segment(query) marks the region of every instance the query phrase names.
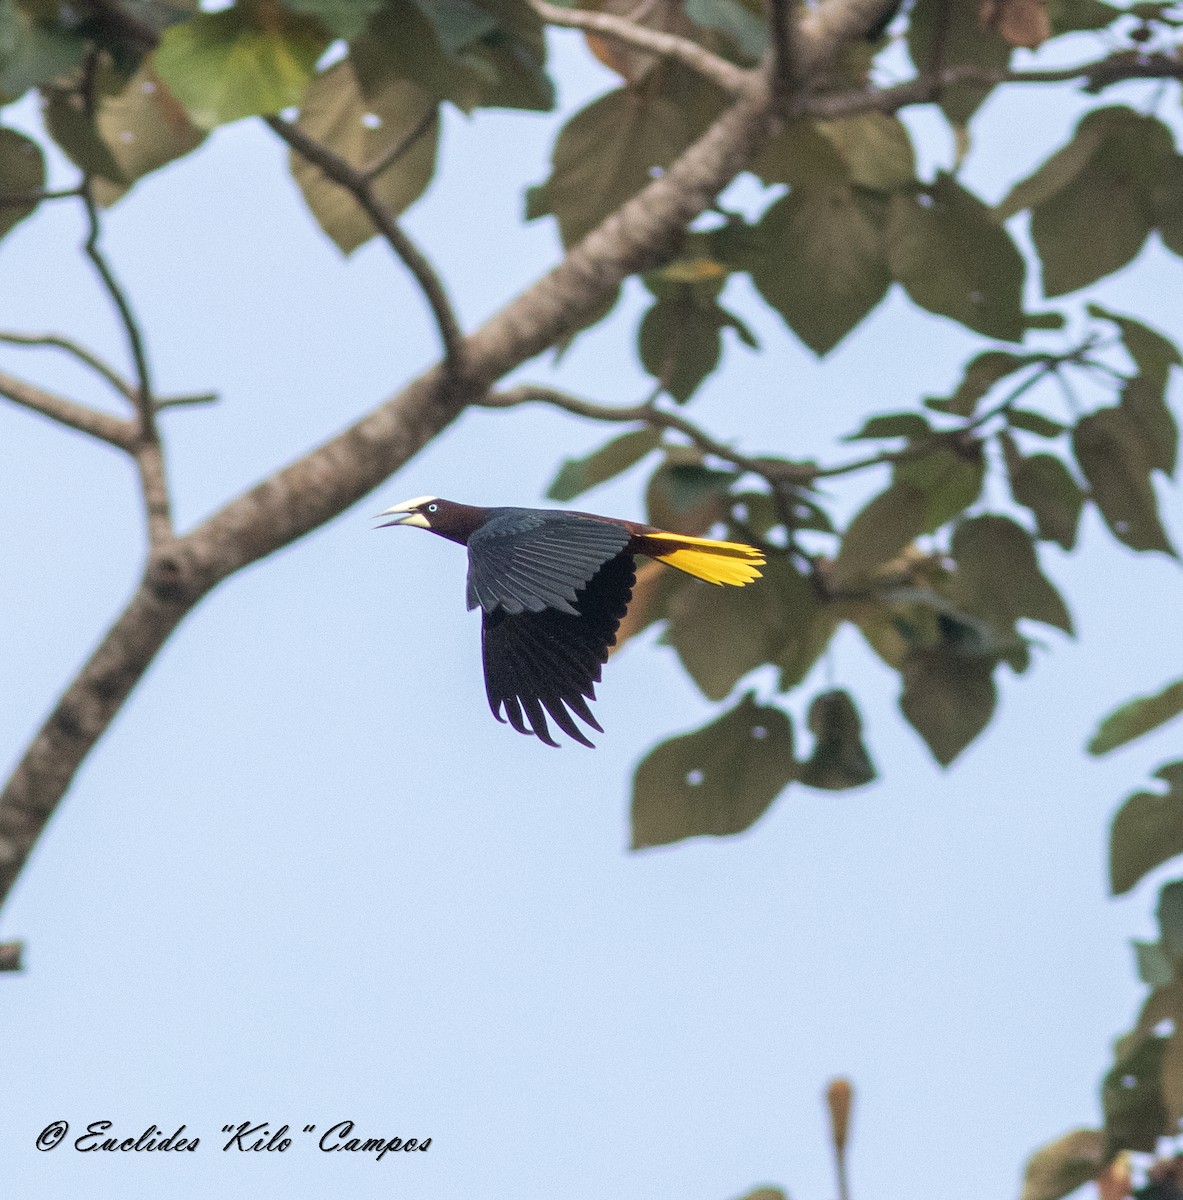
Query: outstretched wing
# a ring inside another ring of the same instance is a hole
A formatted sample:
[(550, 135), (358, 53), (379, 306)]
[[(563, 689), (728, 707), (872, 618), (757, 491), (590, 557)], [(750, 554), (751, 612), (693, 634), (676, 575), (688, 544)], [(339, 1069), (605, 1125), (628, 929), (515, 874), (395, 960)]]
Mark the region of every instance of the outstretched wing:
[(576, 724), (572, 714), (596, 731), (603, 732), (586, 702), (591, 699), (630, 598), (635, 577), (634, 557), (621, 553), (603, 565), (577, 597), (578, 612), (570, 613), (551, 608), (513, 613), (500, 608), (483, 613), (482, 638), (484, 670), (488, 700), (494, 716), (523, 734), (536, 734), (546, 745), (557, 746), (549, 730), (546, 714), (570, 737), (588, 747), (593, 745)]
[(473, 533), (468, 541), (469, 565), (467, 592), (468, 609), (479, 606), (488, 614), (500, 609), (509, 614), (555, 610), (575, 617), (581, 610), (576, 597), (604, 564), (619, 554), (631, 539), (629, 531), (611, 523), (565, 513), (504, 509)]

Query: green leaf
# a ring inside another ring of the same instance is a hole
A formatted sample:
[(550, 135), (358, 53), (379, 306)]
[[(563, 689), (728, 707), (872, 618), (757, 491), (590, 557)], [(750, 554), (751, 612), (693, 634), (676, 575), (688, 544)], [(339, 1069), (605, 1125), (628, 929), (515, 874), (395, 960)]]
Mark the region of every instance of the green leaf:
[(0, 0), (0, 92), (7, 102), (17, 98), (30, 88), (56, 79), (81, 64), (88, 41), (78, 32), (65, 30), (59, 23), (46, 21), (16, 0)]
[(1141, 791), (1127, 798), (1113, 819), (1110, 836), (1109, 869), (1112, 895), (1120, 895), (1129, 891), (1151, 870), (1183, 852), (1183, 760), (1165, 764), (1153, 776), (1167, 785), (1165, 791)]
[(1154, 695), (1137, 698), (1124, 704), (1106, 716), (1087, 746), (1089, 754), (1100, 756), (1159, 727), (1183, 712), (1183, 679), (1173, 683)]
[[(300, 128), (356, 168), (366, 167), (401, 145), (421, 126), (426, 113), (435, 106), (435, 100), (414, 83), (390, 77), (363, 96), (352, 60), (347, 57), (316, 78), (307, 90), (298, 121)], [(375, 225), (349, 192), (327, 178), (319, 169), (293, 150), (290, 159), (292, 173), (319, 224), (345, 254), (351, 252), (377, 234)], [(373, 180), (374, 196), (392, 217), (397, 217), (425, 191), (434, 171), (439, 122), (434, 123), (390, 166)]]
[(837, 590), (844, 590), (865, 579), (874, 569), (891, 560), (905, 547), (911, 544), (925, 529), (928, 497), (922, 489), (906, 484), (895, 483), (873, 499), (854, 517), (843, 536), (841, 546), (832, 568), (832, 583)]
[(994, 662), (989, 659), (954, 654), (942, 649), (914, 649), (908, 653), (901, 670), (903, 685), (900, 706), (904, 716), (922, 737), (936, 760), (943, 766), (949, 765), (987, 725), (996, 705), (996, 691), (992, 676)]
[(765, 565), (759, 586), (740, 589), (722, 588), (700, 583), (679, 589), (667, 606), (670, 623), (664, 639), (674, 646), (685, 668), (702, 692), (711, 700), (723, 700), (742, 677), (763, 663), (775, 661), (802, 615), (800, 606), (790, 602), (800, 596), (794, 587), (796, 572), (786, 559), (778, 558)]
[(909, 438), (922, 438), (933, 432), (929, 423), (921, 414), (906, 412), (875, 415), (867, 419), (859, 431), (841, 439), (847, 441), (869, 440), (904, 437)]
[(1035, 411), (1011, 408), (1007, 410), (1005, 416), (1008, 423), (1012, 428), (1024, 431), (1045, 438), (1056, 438), (1066, 431), (1066, 426)]
[[(1160, 891), (1158, 908), (1156, 913), (1160, 932), (1160, 944), (1164, 952), (1175, 963), (1183, 958), (1183, 881), (1174, 881), (1163, 886)], [(1167, 767), (1168, 777), (1175, 776), (1174, 782), (1183, 782), (1183, 764), (1177, 764), (1177, 769), (1172, 771)]]
[(334, 37), (350, 40), (363, 32), (371, 15), (382, 7), (384, 0), (283, 0), (284, 7), (294, 12), (317, 17)]
[(833, 145), (847, 166), (854, 183), (860, 187), (887, 192), (908, 186), (915, 181), (915, 160), (912, 145), (907, 130), (899, 118), (876, 112), (868, 112), (843, 118), (817, 122), (817, 128)]
[(767, 184), (784, 183), (793, 188), (843, 188), (851, 183), (850, 170), (832, 140), (823, 135), (818, 124), (802, 121), (787, 123), (781, 132), (766, 144), (751, 164), (750, 170)]
[(1174, 981), (1174, 964), (1159, 943), (1144, 942), (1135, 940), (1131, 943), (1134, 947), (1139, 978), (1153, 988), (1165, 987)]
[(780, 1188), (770, 1187), (761, 1187), (749, 1193), (739, 1200), (788, 1200), (785, 1194)]
[(1048, 9), (1054, 36), (1073, 31), (1092, 31), (1104, 28), (1123, 15), (1123, 11), (1099, 0), (1049, 0)]
[(1103, 122), (1094, 122), (1079, 125), (1072, 139), (1048, 158), (1033, 174), (1016, 184), (994, 210), (997, 221), (1004, 221), (1023, 211), (1040, 206), (1069, 187), (1087, 165), (1106, 137), (1106, 127)]
[(1026, 325), (1022, 309), (1022, 293), (1025, 269), (1022, 257), (1007, 233), (993, 220), (987, 206), (947, 175), (941, 174), (927, 192), (911, 195), (897, 191), (891, 198), (887, 231), (887, 251), (892, 273), (919, 306), (951, 318), (980, 333), (1011, 341), (1022, 340)]
[(1173, 556), (1175, 552), (1160, 521), (1157, 498), (1150, 477), (1151, 466), (1147, 461), (1140, 431), (1119, 408), (1104, 408), (1079, 420), (1073, 435), (1074, 451), (1102, 515), (1115, 537), (1135, 550), (1159, 550)]
[(686, 402), (703, 381), (718, 365), (722, 351), (722, 330), (733, 324), (733, 318), (716, 304), (700, 302), (685, 288), (680, 297), (660, 300), (645, 313), (638, 331), (638, 349), (643, 366), (678, 403)]
[(1119, 1057), (1113, 1068), (1106, 1075), (1102, 1084), (1102, 1098), (1108, 1142), (1106, 1158), (1119, 1149), (1148, 1152), (1154, 1149), (1159, 1137), (1168, 1132), (1168, 1114), (1162, 1098), (1162, 1062), (1168, 1038), (1151, 1036), (1139, 1041), (1131, 1051)]
[(1004, 438), (1003, 442), (1012, 495), (1017, 503), (1030, 509), (1036, 519), (1039, 538), (1054, 541), (1069, 551), (1075, 544), (1084, 495), (1062, 461), (1054, 456), (1045, 453), (1023, 458), (1010, 438)]
[[(1082, 120), (1075, 136), (1083, 144), (1076, 156), (1085, 160), (1059, 190), (1046, 194), (1034, 207), (1030, 230), (1042, 263), (1045, 295), (1054, 296), (1077, 290), (1124, 266), (1137, 255), (1154, 225), (1154, 191), (1174, 152), (1174, 141), (1167, 127), (1158, 121), (1119, 107), (1096, 110)], [(1105, 228), (1105, 237), (1096, 237), (1097, 228)]]
[(949, 397), (941, 399), (931, 398), (925, 400), (926, 406), (935, 410), (965, 417), (973, 416), (979, 402), (1002, 379), (1040, 360), (1038, 355), (1018, 355), (1005, 351), (991, 350), (979, 354), (967, 364), (962, 380), (956, 389)]
[(1179, 432), (1177, 424), (1165, 398), (1165, 383), (1139, 375), (1124, 386), (1119, 407), (1140, 439), (1145, 459), (1151, 470), (1159, 470), (1172, 477), (1177, 463)]
[[(962, 65), (979, 67), (989, 71), (1005, 71), (1010, 59), (1010, 47), (995, 31), (984, 28), (978, 17), (978, 6), (971, 3), (955, 3), (947, 7), (948, 17), (943, 40), (942, 60), (946, 69)], [(918, 73), (925, 74), (932, 64), (934, 39), (945, 8), (943, 0), (917, 0), (911, 14), (907, 36), (909, 53)], [(947, 118), (955, 125), (965, 125), (989, 93), (990, 89), (972, 85), (961, 85), (943, 90), (939, 103)]]
[(414, 0), (417, 6), (433, 25), (437, 37), (445, 52), (455, 55), (481, 40), (497, 28), (497, 22), (492, 15), (471, 0)]
[[(16, 131), (0, 127), (0, 195), (11, 196), (40, 192), (45, 186), (45, 166), (42, 152), (35, 142)], [(31, 214), (37, 206), (35, 201), (27, 205), (8, 205), (0, 207), (0, 237), (9, 232), (18, 222)]]
[(1157, 331), (1133, 318), (1118, 313), (1091, 302), (1087, 307), (1089, 315), (1112, 322), (1117, 326), (1127, 350), (1137, 367), (1140, 374), (1156, 385), (1165, 385), (1171, 367), (1183, 365), (1183, 358), (1174, 343)]
[(1078, 1129), (1038, 1149), (1027, 1162), (1020, 1200), (1059, 1200), (1098, 1175), (1106, 1161), (1106, 1142), (1104, 1134), (1099, 1130)]
[(758, 705), (750, 693), (733, 709), (708, 726), (659, 745), (644, 758), (635, 775), (632, 805), (632, 849), (661, 845), (696, 836), (728, 836), (748, 829), (763, 815), (795, 774), (792, 728), (789, 718), (779, 709)]
[(564, 462), (546, 493), (548, 498), (559, 501), (568, 501), (629, 469), (657, 447), (661, 439), (661, 430), (647, 427), (623, 434), (591, 454), (579, 459), (569, 459)]
[(985, 458), (977, 441), (955, 446), (943, 445), (897, 462), (893, 477), (897, 484), (915, 487), (926, 496), (921, 533), (933, 532), (975, 502), (981, 491), (985, 475)]
[(954, 530), (951, 552), (958, 565), (951, 598), (966, 612), (985, 617), (1006, 629), (1022, 618), (1036, 620), (1072, 634), (1071, 618), (1059, 593), (1041, 572), (1030, 534), (1009, 518), (993, 514), (961, 520)]
[(808, 727), (815, 737), (814, 749), (808, 761), (804, 763), (800, 773), (800, 781), (810, 787), (829, 790), (843, 790), (863, 786), (876, 778), (876, 772), (862, 739), (862, 722), (852, 698), (845, 690), (832, 690), (818, 695), (811, 704), (808, 716)]
[(564, 246), (571, 247), (650, 182), (654, 168), (665, 168), (688, 147), (696, 131), (674, 98), (632, 88), (620, 88), (598, 99), (570, 119), (559, 134), (552, 157), (552, 172), (548, 180), (532, 193), (529, 212), (533, 217), (550, 212), (557, 217)]
[(756, 61), (768, 46), (768, 25), (758, 5), (754, 8), (738, 0), (686, 0), (685, 15), (696, 24), (722, 32), (732, 41), (743, 57), (750, 61)]
[(277, 6), (264, 8), (261, 0), (240, 0), (234, 7), (214, 13), (202, 13), (165, 31), (155, 58), (156, 72), (185, 108), (196, 126), (207, 130), (245, 117), (275, 113), (299, 103), (328, 38), (318, 20), (290, 13)]
[(697, 536), (707, 531), (711, 525), (724, 520), (727, 514), (729, 489), (738, 477), (738, 473), (709, 469), (694, 461), (678, 462), (675, 453), (669, 452), (666, 461), (654, 473), (645, 492), (650, 523), (662, 529)]
[(846, 188), (801, 188), (771, 205), (758, 226), (763, 251), (749, 266), (753, 282), (767, 303), (776, 309), (800, 339), (820, 356), (832, 349), (882, 300), (890, 281), (884, 252), (882, 206), (872, 198)]

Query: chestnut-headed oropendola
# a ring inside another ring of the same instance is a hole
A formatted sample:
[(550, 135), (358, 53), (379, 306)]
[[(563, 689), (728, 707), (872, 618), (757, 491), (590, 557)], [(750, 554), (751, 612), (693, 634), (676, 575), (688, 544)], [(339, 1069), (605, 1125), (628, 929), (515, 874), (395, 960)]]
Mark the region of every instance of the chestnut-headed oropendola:
[(393, 518), (382, 526), (415, 525), (468, 548), (467, 607), (482, 609), (482, 648), (487, 697), (494, 716), (524, 734), (534, 734), (547, 745), (555, 746), (545, 714), (574, 740), (589, 747), (593, 745), (575, 723), (572, 713), (597, 732), (603, 732), (588, 706), (633, 591), (636, 555), (643, 555), (714, 584), (742, 586), (760, 577), (765, 555), (750, 545), (687, 536), (628, 521), (577, 512), (509, 507), (479, 508), (429, 496), (404, 501), (378, 515)]

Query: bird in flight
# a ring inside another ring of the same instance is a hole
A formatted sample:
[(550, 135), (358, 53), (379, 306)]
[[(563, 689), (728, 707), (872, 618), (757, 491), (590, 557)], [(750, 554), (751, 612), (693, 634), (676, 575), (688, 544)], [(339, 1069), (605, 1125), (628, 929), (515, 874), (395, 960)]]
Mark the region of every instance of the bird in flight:
[(743, 586), (760, 577), (765, 556), (750, 545), (687, 536), (628, 521), (577, 512), (509, 507), (477, 507), (428, 496), (394, 505), (378, 515), (392, 518), (379, 527), (402, 525), (420, 527), (468, 548), (467, 607), (482, 609), (482, 655), (488, 703), (496, 719), (553, 747), (547, 714), (564, 733), (585, 746), (593, 746), (573, 718), (603, 733), (588, 705), (633, 592), (636, 555), (643, 555), (714, 584)]

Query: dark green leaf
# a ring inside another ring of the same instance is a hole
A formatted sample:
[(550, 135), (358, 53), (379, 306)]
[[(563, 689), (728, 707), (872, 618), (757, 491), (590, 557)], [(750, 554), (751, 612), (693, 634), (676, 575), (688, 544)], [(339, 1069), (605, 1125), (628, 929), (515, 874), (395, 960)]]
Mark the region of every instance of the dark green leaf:
[[(1163, 886), (1160, 891), (1157, 915), (1160, 934), (1160, 944), (1163, 950), (1172, 961), (1183, 959), (1183, 881), (1174, 881)], [(1174, 770), (1166, 768), (1168, 774), (1175, 777), (1173, 782), (1183, 783), (1183, 764), (1174, 764)]]
[[(933, 59), (934, 37), (943, 13), (947, 11), (948, 17), (943, 40), (942, 60), (946, 68), (965, 65), (996, 71), (1005, 70), (1009, 62), (1011, 48), (997, 33), (983, 27), (979, 19), (979, 6), (972, 3), (953, 3), (946, 8), (942, 0), (917, 0), (911, 14), (907, 37), (908, 50), (918, 73), (928, 73)], [(958, 126), (966, 124), (991, 90), (980, 86), (960, 85), (943, 90), (939, 104), (950, 121)]]
[(156, 72), (187, 111), (194, 124), (205, 130), (249, 116), (271, 114), (299, 103), (329, 38), (319, 21), (274, 7), (264, 9), (261, 0), (240, 0), (234, 7), (213, 13), (202, 13), (165, 31), (155, 57)]
[(884, 295), (890, 281), (883, 243), (882, 206), (871, 198), (846, 188), (801, 188), (773, 204), (758, 226), (763, 251), (749, 267), (756, 288), (808, 347), (820, 355), (828, 352), (868, 314)]
[(1006, 220), (1020, 212), (1040, 206), (1070, 187), (1095, 154), (1107, 135), (1104, 122), (1095, 121), (1081, 123), (1069, 142), (1054, 153), (1030, 176), (1016, 184), (994, 210), (997, 220)]
[(895, 484), (915, 487), (926, 496), (921, 533), (933, 532), (975, 502), (981, 491), (985, 475), (985, 459), (978, 442), (957, 446), (941, 446), (899, 461), (894, 469)]
[(992, 676), (994, 664), (990, 659), (958, 655), (942, 650), (921, 650), (909, 652), (902, 666), (903, 691), (899, 703), (903, 715), (922, 737), (937, 761), (945, 767), (979, 734), (989, 721), (996, 703), (996, 691)]
[(719, 30), (731, 40), (744, 58), (750, 61), (756, 61), (768, 46), (768, 25), (759, 6), (752, 6), (739, 0), (686, 0), (685, 13), (690, 20), (704, 27)]
[(1174, 964), (1158, 942), (1145, 942), (1133, 940), (1139, 978), (1153, 988), (1165, 987), (1174, 980)]
[(889, 561), (925, 530), (928, 496), (921, 488), (905, 484), (895, 483), (868, 503), (853, 519), (844, 534), (839, 552), (833, 564), (832, 579), (835, 588), (843, 590), (863, 580), (877, 567)]
[(802, 765), (800, 782), (812, 787), (829, 790), (841, 790), (863, 786), (876, 778), (875, 769), (862, 739), (862, 723), (852, 698), (845, 690), (834, 690), (819, 694), (811, 704), (808, 716), (809, 729), (815, 736), (814, 749), (808, 761)]
[(718, 364), (722, 350), (721, 330), (730, 324), (727, 314), (716, 304), (699, 302), (684, 288), (681, 298), (660, 300), (646, 312), (638, 332), (638, 349), (643, 366), (677, 402), (684, 403)]
[(632, 849), (661, 845), (696, 836), (727, 836), (746, 830), (761, 817), (794, 776), (793, 735), (789, 718), (779, 709), (758, 705), (749, 693), (738, 706), (708, 726), (659, 745), (639, 764), (634, 781), (632, 809)]
[(1155, 772), (1155, 777), (1167, 785), (1165, 791), (1135, 793), (1126, 800), (1113, 819), (1110, 836), (1110, 881), (1112, 893), (1118, 895), (1128, 892), (1148, 873), (1156, 867), (1183, 852), (1183, 760), (1164, 765)]
[(41, 19), (26, 6), (11, 0), (0, 0), (0, 94), (8, 100), (16, 99), (29, 88), (54, 80), (80, 64), (85, 53), (87, 42), (77, 31), (67, 31), (59, 23)]
[(1021, 618), (1036, 620), (1072, 633), (1071, 618), (1058, 592), (1041, 572), (1030, 534), (1008, 518), (993, 514), (962, 520), (954, 530), (951, 553), (957, 564), (952, 598), (965, 612), (989, 619), (1005, 629)]
[(1104, 1133), (1096, 1130), (1078, 1129), (1038, 1149), (1027, 1162), (1020, 1200), (1059, 1200), (1098, 1174), (1105, 1163), (1106, 1142)]
[[(32, 140), (11, 129), (0, 127), (0, 195), (13, 196), (39, 192), (45, 185), (45, 166), (41, 150)], [(12, 204), (0, 207), (0, 236), (4, 235), (20, 221), (31, 214), (37, 205), (33, 202), (27, 205)]]
[(564, 246), (572, 246), (651, 181), (654, 168), (666, 168), (689, 144), (696, 131), (674, 98), (631, 88), (622, 88), (603, 96), (579, 112), (563, 128), (554, 147), (551, 177), (531, 194), (530, 214), (553, 213), (558, 219)]
[(817, 125), (803, 121), (795, 121), (787, 124), (777, 136), (768, 142), (754, 160), (750, 169), (767, 184), (785, 183), (793, 188), (846, 187), (851, 183), (850, 170), (830, 139), (824, 136)]
[(1175, 552), (1159, 519), (1157, 498), (1150, 477), (1151, 466), (1146, 458), (1140, 431), (1118, 407), (1097, 410), (1079, 421), (1073, 435), (1074, 451), (1104, 519), (1118, 539), (1135, 550), (1159, 550), (1172, 556)]
[(1140, 1041), (1130, 1052), (1121, 1056), (1102, 1082), (1102, 1098), (1108, 1142), (1107, 1157), (1117, 1149), (1152, 1152), (1159, 1137), (1167, 1132), (1168, 1116), (1162, 1097), (1161, 1078), (1163, 1057), (1168, 1038), (1150, 1036)]
[(1030, 509), (1035, 516), (1040, 539), (1058, 542), (1066, 551), (1074, 546), (1085, 496), (1061, 460), (1045, 453), (1023, 458), (1008, 437), (1003, 442), (1012, 494), (1016, 502)]
[(922, 415), (908, 412), (898, 412), (869, 417), (858, 432), (846, 436), (843, 441), (869, 440), (904, 437), (909, 438), (920, 438), (928, 435), (931, 431), (931, 425)]
[(1026, 324), (1022, 309), (1022, 292), (1025, 270), (1023, 259), (1007, 233), (992, 219), (989, 208), (949, 176), (941, 174), (927, 192), (914, 195), (898, 192), (892, 196), (887, 231), (887, 250), (892, 273), (919, 306), (951, 318), (985, 335), (1014, 341), (1022, 338)]
[[(1157, 181), (1174, 151), (1173, 139), (1165, 124), (1123, 108), (1096, 109), (1082, 120), (1076, 135), (1091, 152), (1066, 185), (1035, 205), (1030, 229), (1043, 267), (1044, 293), (1050, 297), (1074, 291), (1124, 266), (1137, 255), (1154, 225), (1153, 197)], [(1097, 228), (1105, 228), (1105, 237), (1096, 236)]]
[(1066, 431), (1066, 426), (1035, 411), (1011, 408), (1007, 410), (1005, 415), (1008, 423), (1012, 428), (1024, 431), (1045, 438), (1054, 438)]
[(627, 470), (657, 447), (661, 439), (661, 430), (652, 428), (644, 428), (620, 435), (592, 454), (579, 459), (568, 459), (563, 464), (547, 492), (547, 498), (559, 501), (568, 501)]
[(333, 36), (349, 40), (362, 33), (370, 16), (382, 7), (384, 0), (283, 0), (284, 6), (290, 10), (319, 18)]
[(1130, 317), (1114, 312), (1091, 302), (1086, 308), (1091, 316), (1107, 320), (1117, 325), (1123, 341), (1140, 374), (1156, 385), (1165, 385), (1171, 367), (1183, 365), (1183, 359), (1173, 342), (1157, 331)]
[(817, 128), (833, 145), (847, 166), (854, 183), (860, 187), (887, 192), (910, 185), (915, 181), (915, 160), (908, 132), (899, 118), (876, 112), (868, 112), (848, 117), (818, 122)]
[(445, 52), (455, 55), (477, 43), (497, 28), (497, 22), (490, 13), (471, 0), (413, 0), (433, 26), (437, 37)]
[(926, 405), (935, 410), (965, 417), (973, 415), (980, 400), (1002, 379), (1038, 361), (1039, 355), (1018, 355), (1004, 351), (991, 350), (979, 354), (967, 364), (962, 380), (950, 397), (942, 399), (931, 398), (924, 401)]
[(801, 616), (786, 604), (794, 570), (783, 557), (768, 562), (759, 585), (736, 590), (699, 583), (679, 590), (667, 606), (670, 623), (665, 639), (674, 646), (688, 672), (708, 699), (723, 700), (742, 677), (761, 664), (775, 660), (785, 643), (793, 622)]
[[(307, 90), (298, 123), (300, 128), (358, 169), (376, 161), (393, 148), (402, 146), (414, 131), (423, 128), (422, 122), (436, 102), (415, 83), (390, 77), (363, 96), (351, 58), (344, 59), (316, 78)], [(371, 219), (348, 192), (327, 178), (319, 169), (294, 151), (291, 156), (291, 170), (319, 224), (344, 253), (349, 253), (378, 233)], [(424, 130), (405, 153), (372, 182), (375, 195), (389, 215), (396, 217), (424, 192), (434, 171), (438, 132), (437, 121)]]
[(737, 473), (710, 469), (693, 462), (679, 462), (672, 452), (650, 479), (646, 494), (647, 506), (650, 523), (662, 529), (696, 536), (705, 532), (712, 524), (724, 520), (727, 514), (729, 489), (738, 477)]
[(1123, 11), (1099, 0), (1049, 0), (1048, 8), (1054, 36), (1073, 31), (1092, 31), (1106, 27), (1123, 14)]
[(1093, 755), (1102, 755), (1157, 728), (1183, 712), (1183, 679), (1171, 684), (1156, 694), (1135, 699), (1119, 707), (1105, 718), (1088, 744), (1088, 752)]
[(1161, 470), (1169, 476), (1173, 475), (1177, 461), (1179, 433), (1174, 417), (1166, 403), (1165, 382), (1139, 375), (1124, 386), (1119, 407), (1140, 439), (1145, 460), (1152, 470)]

